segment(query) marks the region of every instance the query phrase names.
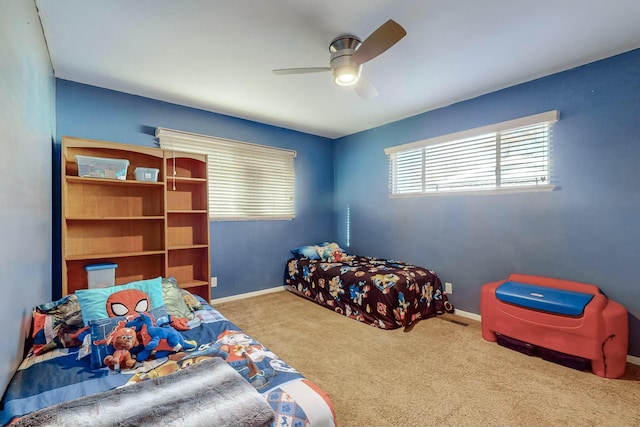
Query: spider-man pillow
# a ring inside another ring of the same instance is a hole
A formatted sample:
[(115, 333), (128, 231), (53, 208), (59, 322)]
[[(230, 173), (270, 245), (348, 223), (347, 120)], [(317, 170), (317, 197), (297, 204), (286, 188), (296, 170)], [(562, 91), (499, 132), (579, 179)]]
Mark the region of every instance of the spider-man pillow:
[(79, 290), (75, 292), (81, 307), (82, 317), (85, 326), (88, 326), (92, 320), (121, 316), (149, 311), (154, 308), (159, 307), (164, 305), (162, 290), (162, 277), (157, 278), (128, 283), (128, 284), (102, 288)]

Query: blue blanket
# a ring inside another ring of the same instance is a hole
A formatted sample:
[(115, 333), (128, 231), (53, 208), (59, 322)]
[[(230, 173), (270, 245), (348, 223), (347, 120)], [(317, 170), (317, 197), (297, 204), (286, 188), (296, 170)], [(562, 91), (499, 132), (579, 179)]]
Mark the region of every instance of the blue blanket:
[(274, 419), (274, 412), (265, 399), (232, 368), (220, 358), (210, 357), (170, 374), (127, 386), (65, 402), (28, 414), (16, 422), (16, 427), (38, 427), (66, 425), (96, 427), (117, 425), (123, 427), (163, 426), (198, 427), (205, 425), (212, 425), (220, 427), (268, 427)]
[[(210, 305), (203, 303), (205, 309), (195, 312), (197, 325), (186, 331), (181, 332), (186, 340), (196, 341), (197, 349), (175, 353), (163, 358), (146, 361), (130, 370), (112, 371), (107, 368), (91, 369), (89, 357), (79, 357), (79, 348), (59, 349), (38, 356), (26, 357), (12, 379), (5, 393), (0, 421), (4, 425), (19, 417), (37, 410), (85, 396), (167, 375), (204, 358), (215, 356), (223, 359), (233, 368), (266, 399), (275, 412), (274, 426), (312, 423), (330, 426), (335, 424), (330, 403), (326, 395), (299, 373), (258, 342), (243, 332)], [(311, 419), (319, 413), (324, 414), (321, 421)], [(300, 395), (301, 401), (297, 401), (295, 393)]]

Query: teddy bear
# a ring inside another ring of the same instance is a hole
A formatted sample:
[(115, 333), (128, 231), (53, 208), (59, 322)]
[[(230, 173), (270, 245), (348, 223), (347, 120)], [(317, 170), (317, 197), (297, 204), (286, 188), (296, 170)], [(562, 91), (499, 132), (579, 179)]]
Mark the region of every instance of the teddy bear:
[(135, 365), (136, 361), (132, 356), (130, 350), (139, 344), (138, 343), (135, 329), (127, 327), (122, 327), (114, 332), (111, 343), (115, 350), (112, 355), (108, 355), (103, 359), (104, 364), (112, 370), (129, 369)]

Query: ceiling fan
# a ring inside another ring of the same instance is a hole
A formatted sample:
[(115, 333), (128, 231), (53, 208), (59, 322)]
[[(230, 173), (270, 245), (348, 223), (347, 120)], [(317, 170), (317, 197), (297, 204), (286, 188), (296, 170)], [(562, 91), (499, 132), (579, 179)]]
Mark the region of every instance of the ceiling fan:
[(336, 38), (330, 43), (329, 50), (331, 54), (330, 59), (330, 67), (318, 67), (296, 68), (276, 69), (272, 72), (277, 75), (292, 74), (302, 74), (328, 71), (332, 72), (335, 83), (341, 86), (355, 86), (356, 92), (366, 100), (377, 96), (378, 92), (374, 85), (361, 76), (361, 69), (363, 64), (379, 56), (403, 38), (407, 34), (402, 26), (390, 19), (379, 27), (368, 37), (363, 41), (352, 35), (343, 35)]

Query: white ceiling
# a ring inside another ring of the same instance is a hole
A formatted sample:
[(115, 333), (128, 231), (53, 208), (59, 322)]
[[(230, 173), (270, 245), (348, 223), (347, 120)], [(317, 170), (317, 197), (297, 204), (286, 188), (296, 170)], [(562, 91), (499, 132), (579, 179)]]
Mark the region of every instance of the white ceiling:
[[(347, 135), (627, 51), (640, 48), (640, 0), (90, 0), (36, 0), (56, 77), (332, 138)], [(271, 69), (329, 65), (329, 43), (336, 37), (349, 32), (363, 40), (390, 17), (403, 26), (408, 35), (389, 50), (364, 65), (362, 74), (378, 88), (378, 97), (364, 101), (352, 89), (335, 86), (329, 73), (275, 76)]]

